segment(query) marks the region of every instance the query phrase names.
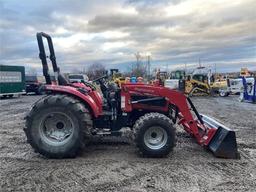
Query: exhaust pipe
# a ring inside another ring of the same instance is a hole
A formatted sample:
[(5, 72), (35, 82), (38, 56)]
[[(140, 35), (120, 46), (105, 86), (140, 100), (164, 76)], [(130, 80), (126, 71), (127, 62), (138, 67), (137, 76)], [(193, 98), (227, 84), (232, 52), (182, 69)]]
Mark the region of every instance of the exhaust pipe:
[(209, 127), (209, 128), (213, 128), (217, 129), (214, 135), (211, 140), (207, 146), (210, 151), (217, 157), (234, 159), (238, 159), (240, 158), (240, 154), (238, 152), (237, 148), (236, 135), (234, 131), (228, 128), (222, 124), (211, 118), (205, 115), (200, 114), (201, 117), (205, 125)]

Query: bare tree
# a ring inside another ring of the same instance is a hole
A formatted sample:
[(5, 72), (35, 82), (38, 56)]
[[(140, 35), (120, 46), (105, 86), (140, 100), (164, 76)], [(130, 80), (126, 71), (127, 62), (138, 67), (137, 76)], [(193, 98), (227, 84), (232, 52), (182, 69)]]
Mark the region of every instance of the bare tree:
[(89, 80), (92, 80), (97, 78), (105, 74), (106, 70), (103, 64), (99, 63), (95, 63), (91, 64), (88, 68), (86, 73), (89, 78)]
[(144, 54), (143, 54), (139, 52), (138, 52), (134, 54), (136, 58), (136, 64), (134, 65), (132, 65), (132, 67), (130, 71), (131, 71), (130, 75), (133, 76), (139, 77), (143, 77), (145, 78), (147, 74), (147, 64), (146, 66), (143, 62), (144, 56), (145, 58)]
[(137, 66), (134, 68), (133, 69), (131, 72), (132, 77), (133, 76), (140, 77), (145, 77), (146, 73), (146, 68), (143, 66)]
[(134, 66), (133, 64), (130, 66), (128, 66), (126, 72), (123, 73), (125, 77), (129, 77), (134, 76), (139, 77), (143, 77), (145, 78), (147, 73), (146, 73), (147, 71), (146, 66), (141, 63), (137, 65), (137, 64), (136, 62)]

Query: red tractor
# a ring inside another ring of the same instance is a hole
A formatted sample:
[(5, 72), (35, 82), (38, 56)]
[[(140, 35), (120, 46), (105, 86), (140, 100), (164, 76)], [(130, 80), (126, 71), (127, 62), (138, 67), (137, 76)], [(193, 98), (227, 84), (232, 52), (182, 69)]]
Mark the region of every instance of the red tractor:
[[(95, 80), (100, 86), (102, 93), (97, 92), (94, 86), (89, 83), (69, 83), (60, 72), (59, 68), (57, 67), (55, 55), (51, 37), (43, 32), (37, 34), (37, 38), (40, 52), (39, 56), (42, 62), (44, 75), (46, 80), (46, 85), (43, 87), (47, 95), (34, 104), (26, 119), (26, 126), (24, 130), (28, 141), (35, 150), (46, 157), (53, 158), (60, 158), (75, 157), (78, 153), (88, 138), (98, 134), (105, 135), (119, 135), (122, 127), (129, 127), (133, 132), (136, 145), (143, 156), (152, 157), (162, 157), (168, 155), (175, 145), (175, 131), (174, 124), (176, 123), (183, 127), (187, 133), (194, 137), (199, 144), (212, 151), (216, 157), (231, 158), (238, 158), (237, 146), (235, 132), (209, 117), (199, 114), (190, 99), (178, 91), (156, 85), (123, 83), (120, 89), (116, 84), (105, 81), (106, 75)], [(58, 80), (58, 85), (53, 85), (50, 79), (49, 70), (43, 42), (43, 37), (47, 39), (50, 53), (50, 58), (55, 75)]]

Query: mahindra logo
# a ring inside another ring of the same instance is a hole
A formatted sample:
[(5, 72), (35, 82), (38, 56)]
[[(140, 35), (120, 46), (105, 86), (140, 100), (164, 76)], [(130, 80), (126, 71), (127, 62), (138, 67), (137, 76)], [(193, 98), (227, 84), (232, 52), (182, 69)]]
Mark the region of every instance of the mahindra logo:
[(137, 91), (149, 93), (154, 93), (156, 91), (153, 90), (140, 88), (136, 88), (133, 90)]

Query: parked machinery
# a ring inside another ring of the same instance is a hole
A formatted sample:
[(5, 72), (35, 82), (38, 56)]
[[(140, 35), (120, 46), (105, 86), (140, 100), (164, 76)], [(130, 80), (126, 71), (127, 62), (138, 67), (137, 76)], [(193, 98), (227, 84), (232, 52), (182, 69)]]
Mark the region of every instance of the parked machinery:
[(196, 70), (191, 74), (186, 76), (185, 87), (185, 93), (189, 95), (189, 96), (198, 95), (218, 95), (224, 97), (224, 96), (228, 96), (230, 92), (229, 85), (229, 81), (228, 79), (220, 80), (215, 80), (210, 70), (206, 70), (205, 68), (201, 67), (200, 66), (200, 70)]
[(23, 66), (14, 66), (0, 65), (0, 98), (6, 98), (8, 95), (8, 97), (19, 96), (26, 93), (25, 88), (26, 90), (25, 75), (25, 67)]
[(76, 73), (72, 73), (70, 74), (66, 74), (67, 79), (72, 83), (80, 82), (81, 83), (88, 82), (89, 80), (88, 76), (86, 74)]
[(217, 94), (222, 97), (229, 96), (230, 92), (231, 94), (230, 84), (230, 80), (228, 79), (224, 79), (222, 80), (215, 80), (215, 81), (210, 83), (210, 85), (211, 89), (214, 94)]
[(253, 73), (252, 72), (247, 69), (249, 68), (241, 68), (240, 72), (240, 76), (243, 77), (251, 77)]
[[(119, 135), (122, 127), (129, 127), (133, 132), (136, 145), (142, 155), (150, 157), (162, 157), (168, 155), (175, 145), (175, 123), (183, 127), (186, 132), (195, 138), (200, 145), (212, 151), (217, 157), (232, 158), (238, 158), (237, 146), (235, 132), (213, 119), (198, 112), (190, 99), (180, 92), (163, 87), (146, 84), (138, 84), (128, 83), (122, 84), (121, 88), (105, 83), (106, 75), (94, 80), (99, 83), (104, 96), (107, 102), (103, 102), (103, 99), (93, 86), (82, 84), (70, 84), (62, 75), (57, 65), (51, 38), (52, 37), (42, 32), (37, 34), (37, 36), (44, 75), (46, 79), (45, 91), (48, 95), (42, 98), (35, 103), (26, 118), (26, 126), (24, 130), (28, 141), (35, 150), (45, 156), (51, 158), (59, 158), (74, 157), (77, 155), (87, 138), (96, 135)], [(47, 39), (49, 45), (50, 55), (54, 71), (58, 78), (58, 85), (53, 85), (49, 79), (48, 66), (45, 51), (43, 44), (43, 36)]]
[(125, 77), (123, 77), (121, 73), (120, 73), (118, 69), (110, 69), (110, 76), (112, 81), (116, 83), (120, 88), (122, 83), (123, 84), (125, 81)]
[(42, 81), (40, 81), (40, 76), (34, 75), (26, 75), (25, 77), (26, 87), (26, 91), (27, 95), (29, 93), (34, 93), (38, 95), (44, 94), (41, 92), (41, 88), (44, 82)]
[(165, 80), (168, 79), (168, 75), (167, 71), (160, 71), (160, 70), (159, 68), (156, 72), (156, 74), (155, 78), (159, 83), (159, 85), (164, 86)]
[(188, 75), (185, 81), (185, 93), (189, 95), (189, 96), (200, 95), (210, 95), (211, 93), (211, 89), (209, 84), (208, 83), (208, 79), (207, 75), (201, 74), (196, 74), (194, 75)]
[(243, 101), (252, 103), (256, 103), (256, 77), (253, 78), (253, 81), (249, 82), (245, 77), (242, 77), (243, 87), (243, 89), (240, 94), (240, 101)]
[(175, 70), (177, 71), (173, 71), (170, 73), (170, 77), (167, 79), (165, 79), (164, 86), (172, 89), (178, 90), (184, 92), (185, 90), (185, 81), (186, 75), (184, 70)]

